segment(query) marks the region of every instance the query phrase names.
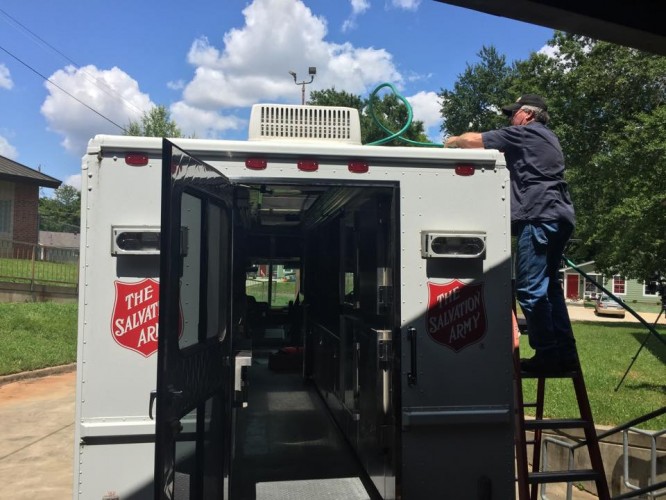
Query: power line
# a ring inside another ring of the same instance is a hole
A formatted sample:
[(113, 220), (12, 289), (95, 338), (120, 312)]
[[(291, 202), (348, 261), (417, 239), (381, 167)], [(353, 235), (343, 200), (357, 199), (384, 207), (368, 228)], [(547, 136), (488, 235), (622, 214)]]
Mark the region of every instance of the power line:
[(38, 35), (32, 31), (15, 18), (8, 13), (4, 10), (0, 8), (0, 12), (25, 31), (29, 33), (31, 36), (39, 41), (44, 45), (45, 45), (68, 61), (76, 66), (80, 66), (78, 64)]
[(44, 80), (48, 82), (87, 108), (102, 118), (106, 120), (120, 129), (124, 132), (127, 133), (126, 129), (90, 106), (66, 90), (38, 71), (6, 49), (0, 45), (0, 49), (30, 70), (39, 76)]
[(79, 69), (87, 78), (95, 86), (108, 95), (121, 100), (129, 107), (134, 109), (138, 114), (143, 114), (143, 111), (127, 100), (112, 88), (102, 82), (101, 86), (97, 78), (83, 69), (82, 66), (34, 32), (4, 10), (0, 8), (0, 13), (17, 25), (38, 41), (56, 53)]

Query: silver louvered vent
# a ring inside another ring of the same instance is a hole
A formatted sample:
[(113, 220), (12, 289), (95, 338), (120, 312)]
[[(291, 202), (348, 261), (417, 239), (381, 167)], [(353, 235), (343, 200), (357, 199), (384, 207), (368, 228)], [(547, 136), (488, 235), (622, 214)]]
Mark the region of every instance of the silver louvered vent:
[(343, 107), (257, 104), (252, 107), (249, 130), (249, 140), (280, 140), (303, 141), (329, 141), (356, 144), (361, 144), (360, 125), (358, 109)]

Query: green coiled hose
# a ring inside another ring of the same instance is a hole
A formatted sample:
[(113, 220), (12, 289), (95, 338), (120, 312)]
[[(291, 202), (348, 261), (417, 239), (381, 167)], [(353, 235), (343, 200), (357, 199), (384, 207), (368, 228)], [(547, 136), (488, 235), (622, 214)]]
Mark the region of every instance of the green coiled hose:
[[(406, 98), (399, 93), (392, 83), (383, 83), (374, 89), (370, 96), (368, 110), (370, 115), (375, 123), (385, 132), (390, 135), (381, 139), (365, 144), (368, 145), (381, 145), (396, 139), (415, 146), (424, 147), (443, 147), (443, 144), (439, 144), (430, 142), (421, 142), (411, 140), (402, 136), (411, 126), (413, 119), (413, 113), (412, 108)], [(395, 132), (391, 131), (378, 120), (373, 109), (373, 103), (375, 95), (379, 91), (387, 86), (405, 106), (408, 113), (408, 118), (406, 123), (399, 131)]]

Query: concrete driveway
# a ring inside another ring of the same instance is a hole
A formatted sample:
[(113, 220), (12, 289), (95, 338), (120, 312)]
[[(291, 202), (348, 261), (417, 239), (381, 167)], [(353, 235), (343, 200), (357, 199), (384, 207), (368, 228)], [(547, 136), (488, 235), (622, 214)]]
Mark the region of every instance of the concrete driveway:
[(0, 385), (0, 420), (3, 424), (0, 445), (0, 498), (17, 500), (52, 499), (66, 499), (72, 496), (74, 437), (75, 387), (76, 372), (72, 370), (66, 373), (26, 379)]
[[(624, 322), (639, 323), (638, 319), (628, 312), (626, 312), (624, 318), (596, 315), (593, 308), (587, 307), (575, 303), (573, 304), (568, 304), (568, 310), (571, 321), (594, 321), (612, 323), (620, 323)], [(654, 324), (658, 317), (658, 313), (647, 313), (637, 312), (645, 321), (651, 325)], [(666, 324), (666, 315), (662, 314), (660, 315), (658, 324), (661, 325)]]

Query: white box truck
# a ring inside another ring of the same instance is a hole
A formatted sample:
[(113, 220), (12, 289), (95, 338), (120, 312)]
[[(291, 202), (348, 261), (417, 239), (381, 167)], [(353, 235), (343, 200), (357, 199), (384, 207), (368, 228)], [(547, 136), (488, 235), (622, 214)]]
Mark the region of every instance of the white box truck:
[(502, 153), (491, 151), (360, 145), (358, 111), (347, 108), (256, 104), (252, 111), (248, 141), (97, 136), (90, 141), (82, 167), (82, 218), (74, 489), (74, 499), (257, 499), (318, 498), (407, 500), (514, 498), (514, 474), (509, 179)]

